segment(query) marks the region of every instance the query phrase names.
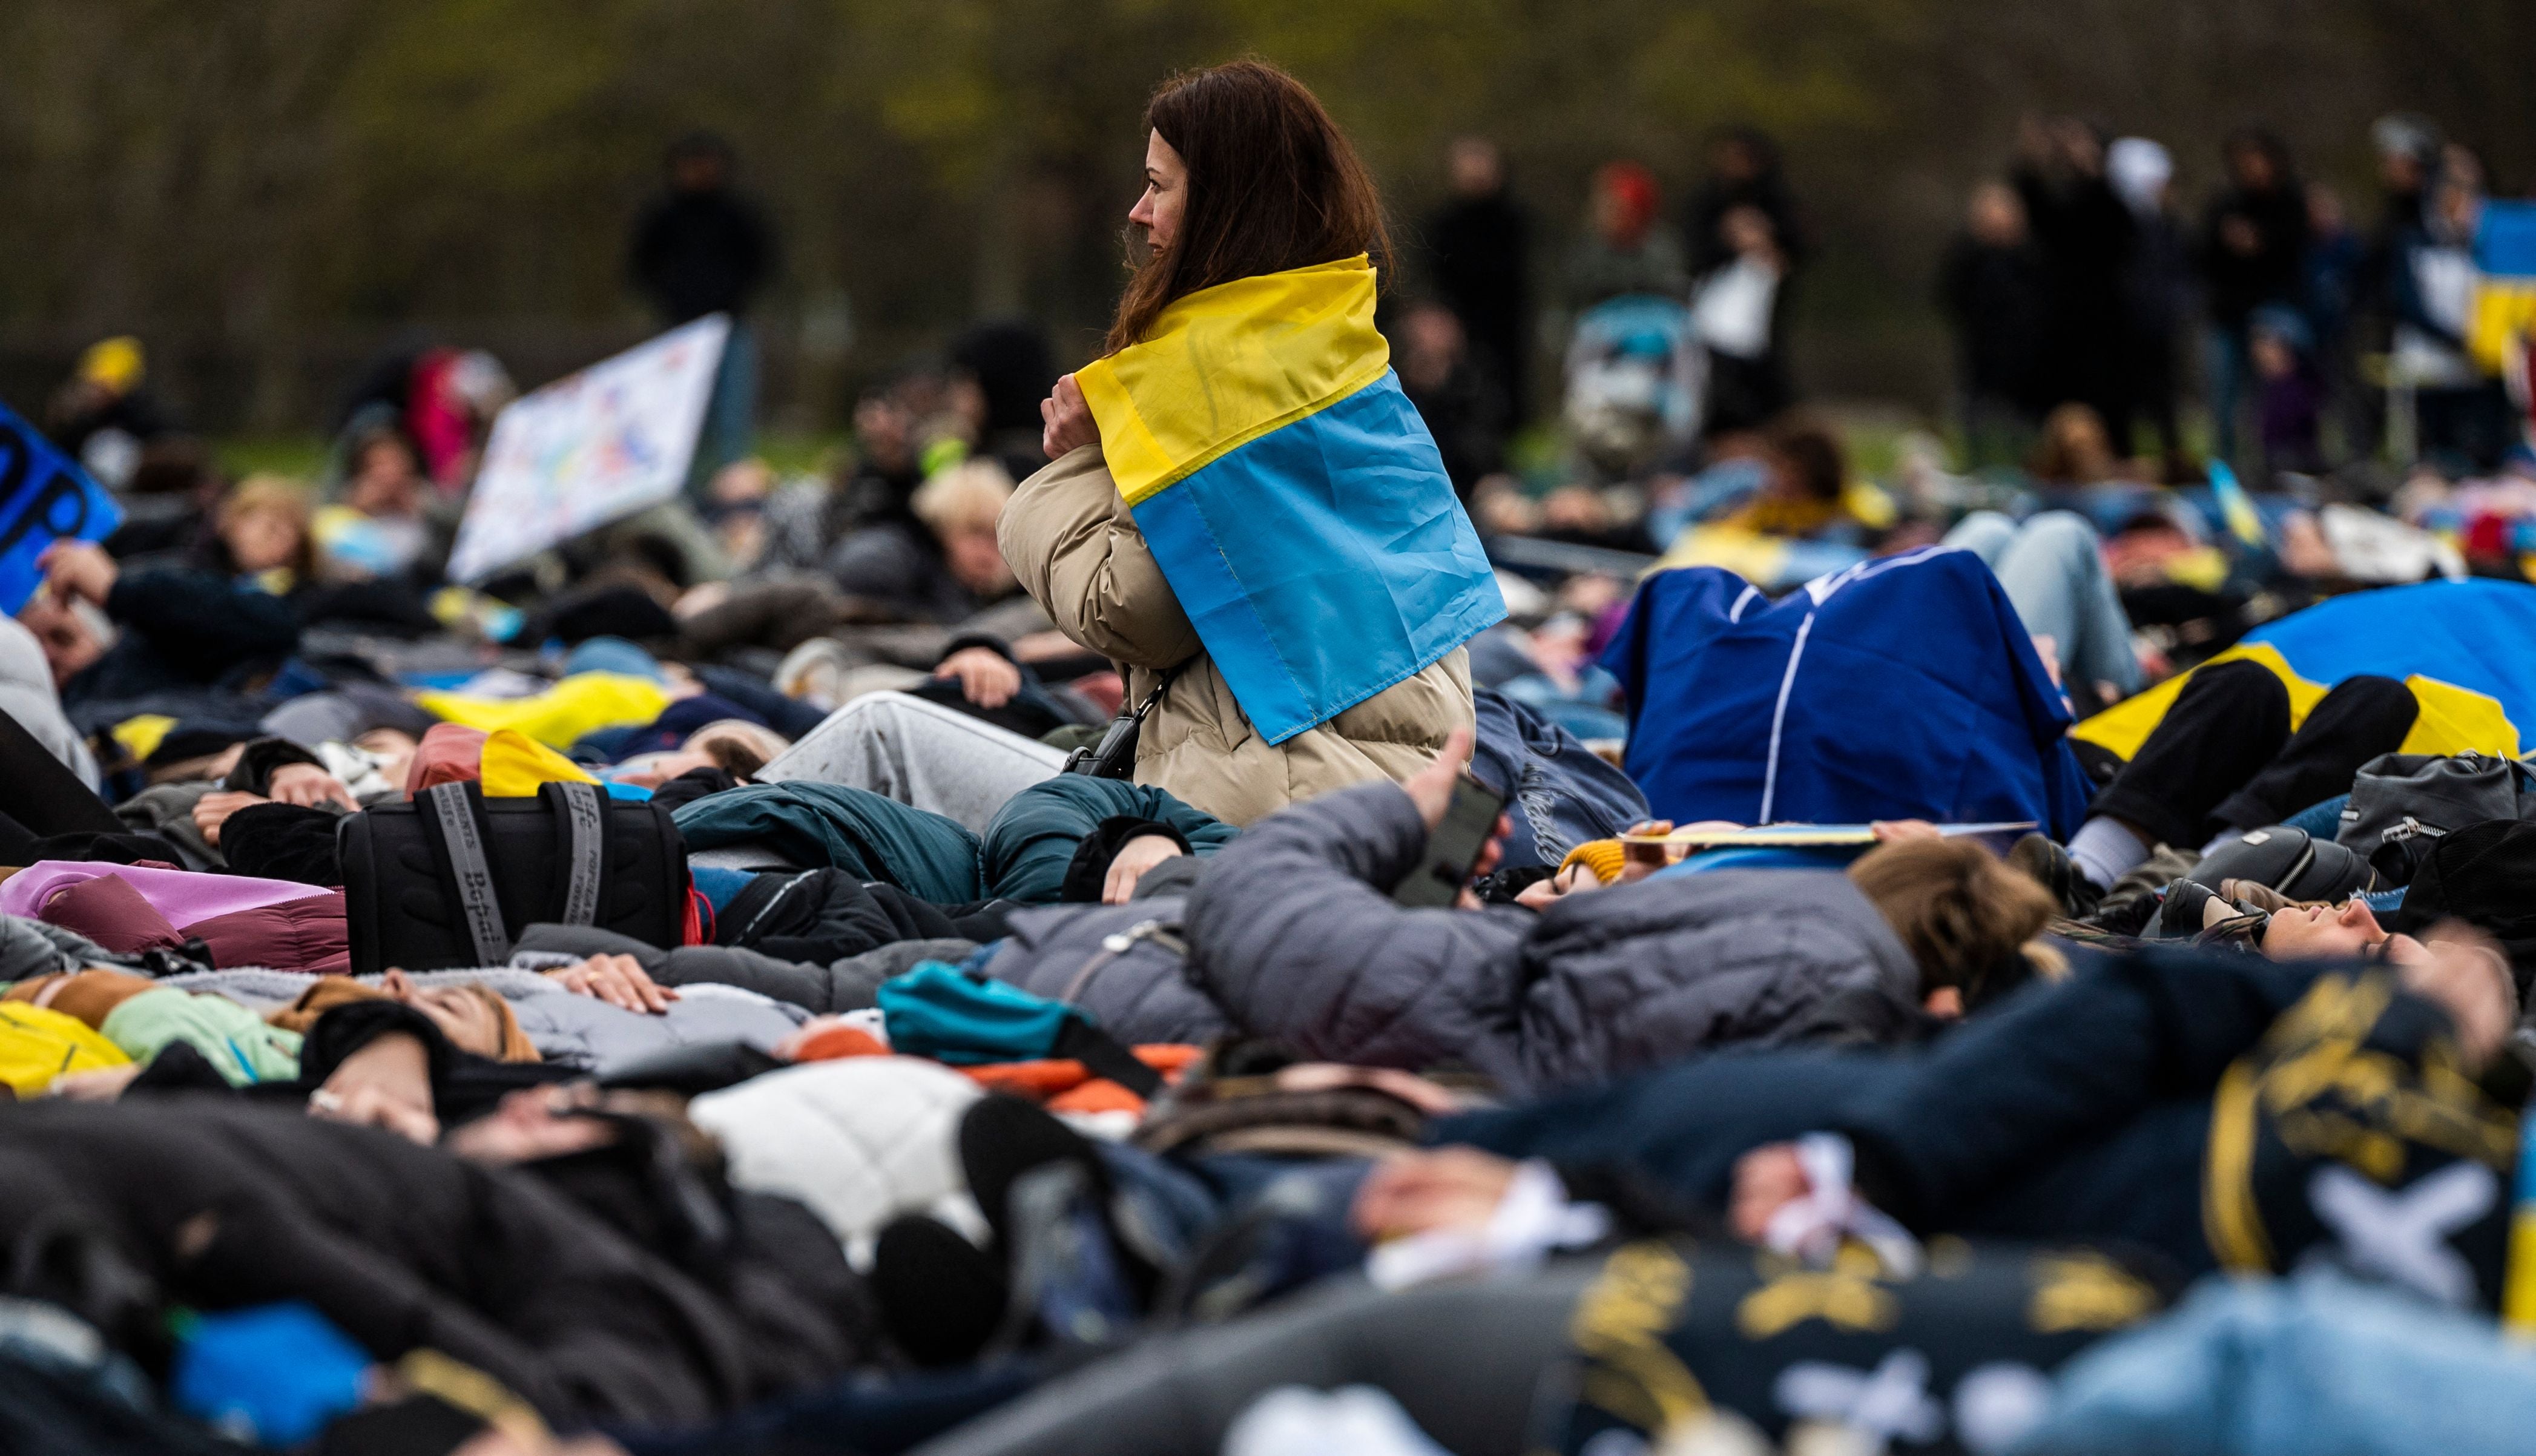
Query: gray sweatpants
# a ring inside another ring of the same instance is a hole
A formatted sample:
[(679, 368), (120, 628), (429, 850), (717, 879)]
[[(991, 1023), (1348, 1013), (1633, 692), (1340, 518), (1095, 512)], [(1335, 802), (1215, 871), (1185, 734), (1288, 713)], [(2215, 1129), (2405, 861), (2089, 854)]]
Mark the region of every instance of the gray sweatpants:
[(856, 787), (948, 817), (979, 833), (1011, 796), (1057, 774), (1066, 754), (958, 711), (896, 691), (867, 693), (840, 707), (811, 731), (764, 767), (757, 777), (766, 783), (798, 780)]

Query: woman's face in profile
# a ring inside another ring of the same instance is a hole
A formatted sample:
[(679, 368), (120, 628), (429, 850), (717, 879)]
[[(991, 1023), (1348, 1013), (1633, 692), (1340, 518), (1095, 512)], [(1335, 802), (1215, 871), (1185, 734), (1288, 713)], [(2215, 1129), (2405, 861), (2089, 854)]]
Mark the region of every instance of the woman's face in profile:
[(1187, 191), (1187, 172), (1182, 158), (1156, 130), (1150, 133), (1145, 164), (1146, 189), (1128, 216), (1130, 222), (1144, 228), (1148, 246), (1158, 253), (1168, 249), (1175, 237), (1184, 211)]

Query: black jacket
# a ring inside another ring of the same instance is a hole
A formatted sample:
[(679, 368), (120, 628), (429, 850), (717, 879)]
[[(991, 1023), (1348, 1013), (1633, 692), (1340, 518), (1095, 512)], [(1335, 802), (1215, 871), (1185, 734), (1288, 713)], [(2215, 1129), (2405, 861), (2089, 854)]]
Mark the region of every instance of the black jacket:
[(638, 222), (631, 248), (630, 271), (635, 283), (670, 323), (681, 323), (718, 311), (740, 315), (750, 298), (775, 271), (777, 256), (773, 235), (756, 208), (726, 189), (704, 192), (674, 192), (656, 201)]
[(82, 1220), (175, 1300), (209, 1309), (304, 1299), (382, 1360), (428, 1346), (489, 1374), (554, 1419), (609, 1419), (643, 1425), (695, 1421), (772, 1392), (757, 1372), (744, 1323), (704, 1289), (529, 1175), (478, 1167), (378, 1130), (316, 1120), (297, 1109), (189, 1097), (105, 1105), (48, 1102), (0, 1110), (0, 1239), (13, 1239), (43, 1221)]

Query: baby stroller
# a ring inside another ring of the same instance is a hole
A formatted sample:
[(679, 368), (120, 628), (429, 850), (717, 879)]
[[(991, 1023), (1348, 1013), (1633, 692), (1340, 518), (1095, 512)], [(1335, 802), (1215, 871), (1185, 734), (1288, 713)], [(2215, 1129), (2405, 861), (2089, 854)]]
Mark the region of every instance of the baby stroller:
[(1613, 298), (1586, 310), (1579, 319), (1565, 359), (1565, 418), (1585, 467), (1604, 480), (1631, 479), (1697, 439), (1708, 368), (1685, 305), (1662, 295), (1638, 294)]

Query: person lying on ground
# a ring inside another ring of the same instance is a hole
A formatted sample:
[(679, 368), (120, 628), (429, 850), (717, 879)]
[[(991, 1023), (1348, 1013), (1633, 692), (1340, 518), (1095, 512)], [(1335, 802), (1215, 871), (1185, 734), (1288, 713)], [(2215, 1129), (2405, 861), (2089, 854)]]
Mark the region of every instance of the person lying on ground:
[[(0, 1244), (34, 1236), (75, 1237), (174, 1301), (209, 1310), (304, 1299), (381, 1361), (429, 1347), (496, 1380), (553, 1422), (657, 1425), (698, 1421), (846, 1371), (869, 1354), (852, 1308), (823, 1307), (819, 1297), (847, 1286), (836, 1267), (778, 1309), (787, 1278), (771, 1269), (740, 1282), (710, 1283), (625, 1233), (642, 1208), (660, 1214), (659, 1193), (602, 1221), (556, 1190), (569, 1171), (552, 1179), (477, 1163), (374, 1130), (244, 1104), (175, 1096), (98, 1106), (56, 1100), (20, 1107), (0, 1119)], [(800, 1269), (815, 1244), (783, 1252), (774, 1269)], [(519, 1151), (562, 1153), (549, 1142)]]
[(917, 489), (909, 504), (914, 523), (892, 520), (875, 523), (841, 538), (822, 562), (827, 576), (849, 596), (881, 605), (907, 620), (947, 623), (958, 621), (1015, 591), (1017, 584), (996, 543), (996, 524), (1013, 489), (1011, 478), (991, 460), (970, 461), (937, 474)]
[(1518, 1092), (1589, 1081), (1727, 1043), (1766, 1044), (1831, 1038), (1882, 1042), (1911, 1035), (1925, 1005), (1953, 1008), (1997, 994), (2029, 973), (2021, 949), (2050, 918), (2050, 899), (1970, 842), (1919, 840), (1881, 846), (1846, 874), (1798, 870), (1724, 870), (1565, 897), (1538, 916), (1516, 909), (1406, 910), (1388, 892), (1417, 866), (1470, 751), (1470, 732), (1458, 728), (1441, 756), (1404, 785), (1363, 785), (1272, 815), (1225, 850), (1191, 892), (1189, 977), (1240, 1027), (1316, 1058), (1414, 1069), (1457, 1061)]
[(2090, 917), (2124, 875), (2150, 862), (2159, 847), (2206, 855), (2243, 831), (2274, 825), (2351, 790), (2355, 776), (2373, 757), (2397, 750), (2419, 717), (2420, 705), (2405, 683), (2382, 676), (2355, 675), (2334, 686), (2292, 731), (2289, 693), (2278, 675), (2256, 661), (2232, 661), (2196, 669), (2132, 756), (2124, 762), (2098, 745), (2074, 739), (2104, 784), (2063, 855), (2039, 836), (2020, 844), (2012, 859), (2054, 890), (2070, 916)]
[[(2187, 1273), (2233, 1266), (2261, 1241), (2230, 1240), (2204, 1219), (2205, 1198), (2260, 1209), (2276, 1269), (2296, 1262), (2300, 1243), (2331, 1234), (2283, 1209), (2304, 1206), (2318, 1150), (2359, 1145), (2318, 1143), (2265, 1121), (2249, 1128), (2243, 1086), (2270, 1087), (2279, 1104), (2259, 1117), (2335, 1116), (2391, 1138), (2374, 1166), (2383, 1182), (2452, 1158), (2505, 1168), (2514, 1146), (2504, 1111), (2527, 1078), (2511, 1058), (2496, 1058), (2514, 1014), (2509, 981), (2492, 945), (2476, 931), (2448, 925), (2415, 955), (2355, 971), (2344, 957), (2284, 963), (2184, 952), (2141, 952), (2026, 991), (1922, 1048), (1890, 1052), (1812, 1048), (1700, 1056), (1591, 1089), (1436, 1123), (1428, 1138), (1443, 1147), (1375, 1169), (1355, 1204), (1358, 1231), (1372, 1239), (1487, 1221), (1521, 1159), (1546, 1159), (1576, 1189), (1621, 1189), (1675, 1200), (1684, 1218), (1729, 1219), (1743, 1237), (1764, 1237), (1775, 1214), (1813, 1185), (1795, 1147), (1808, 1133), (1837, 1133), (1853, 1150), (1857, 1194), (1915, 1233), (2134, 1242), (2160, 1251)], [(2315, 1067), (2356, 1056), (2395, 1101), (2335, 1104), (2332, 1078), (2274, 1084), (2264, 1079), (2305, 1054)], [(2293, 1156), (2257, 1159), (2252, 1176), (2217, 1151), (2256, 1134), (2289, 1139)], [(2489, 1094), (2468, 1079), (2489, 1071)]]

